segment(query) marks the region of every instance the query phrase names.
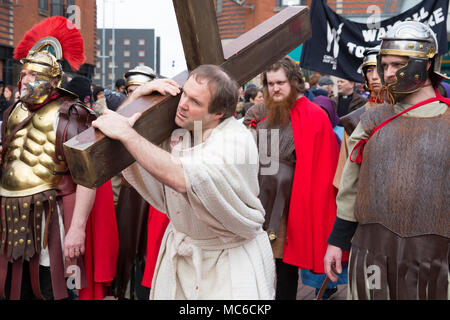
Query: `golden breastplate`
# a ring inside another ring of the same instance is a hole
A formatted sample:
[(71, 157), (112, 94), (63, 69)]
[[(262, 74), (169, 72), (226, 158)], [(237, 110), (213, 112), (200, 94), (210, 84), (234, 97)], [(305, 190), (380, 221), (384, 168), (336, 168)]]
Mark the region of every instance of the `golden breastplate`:
[[(15, 134), (9, 146), (4, 159), (0, 191), (0, 196), (11, 197), (21, 197), (35, 194), (46, 190), (55, 189), (61, 179), (61, 175), (55, 175), (54, 172), (64, 172), (67, 168), (66, 163), (62, 161), (55, 163), (53, 159), (55, 152), (55, 147), (56, 135), (54, 125), (61, 103), (57, 100), (52, 102), (38, 110), (28, 123), (20, 130)], [(23, 105), (19, 103), (10, 114), (7, 125), (6, 136), (9, 136), (10, 132), (28, 116), (31, 112)]]

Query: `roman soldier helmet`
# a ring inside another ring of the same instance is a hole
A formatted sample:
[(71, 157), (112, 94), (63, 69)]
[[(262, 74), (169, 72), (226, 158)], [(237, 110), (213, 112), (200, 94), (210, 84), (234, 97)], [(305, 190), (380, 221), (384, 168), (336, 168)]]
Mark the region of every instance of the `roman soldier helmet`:
[(141, 85), (151, 81), (155, 79), (157, 76), (156, 72), (151, 68), (147, 66), (138, 66), (133, 69), (129, 70), (124, 76), (125, 84), (125, 88), (126, 88), (131, 85)]
[(55, 16), (44, 20), (27, 32), (14, 51), (14, 58), (22, 64), (22, 69), (36, 71), (36, 81), (27, 84), (26, 95), (21, 97), (21, 101), (33, 103), (42, 103), (49, 94), (52, 89), (51, 82), (56, 80), (56, 87), (59, 88), (61, 84), (63, 72), (61, 63), (64, 58), (70, 64), (73, 69), (78, 70), (85, 60), (84, 49), (84, 42), (80, 32), (74, 24), (66, 18), (59, 16)]
[(360, 70), (363, 76), (365, 82), (365, 86), (367, 90), (369, 86), (369, 85), (367, 77), (367, 71), (368, 67), (373, 66), (377, 67), (377, 56), (379, 52), (380, 47), (378, 46), (371, 48), (367, 48), (364, 52), (363, 62), (360, 67)]
[(431, 61), (432, 73), (441, 78), (448, 78), (440, 73), (440, 58), (438, 54), (438, 43), (435, 35), (430, 27), (420, 22), (414, 21), (405, 21), (397, 24), (392, 27), (381, 41), (380, 50), (377, 60), (377, 69), (383, 86), (387, 86), (384, 79), (384, 71), (381, 64), (381, 57), (384, 55), (396, 55), (409, 57), (409, 62), (403, 67), (398, 70), (396, 74), (397, 81), (388, 85), (387, 88), (392, 94), (407, 94), (412, 93), (420, 89), (428, 78), (427, 63)]

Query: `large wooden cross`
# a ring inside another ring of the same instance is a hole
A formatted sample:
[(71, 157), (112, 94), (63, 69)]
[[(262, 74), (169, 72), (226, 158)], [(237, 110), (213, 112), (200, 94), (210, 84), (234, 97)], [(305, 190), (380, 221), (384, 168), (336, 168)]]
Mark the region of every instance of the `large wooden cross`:
[[(309, 12), (308, 7), (288, 7), (272, 17), (231, 42), (222, 49), (213, 0), (173, 0), (188, 69), (192, 70), (202, 64), (214, 64), (222, 66), (241, 85), (255, 77), (306, 40), (312, 35), (311, 30)], [(91, 188), (97, 188), (135, 161), (120, 142), (106, 137), (100, 131), (90, 128), (65, 143), (64, 149), (69, 168), (75, 183)], [(134, 127), (137, 132), (153, 143), (158, 144), (167, 139), (176, 127), (174, 120), (178, 103), (180, 96), (164, 96), (156, 93), (148, 96), (143, 97), (123, 108), (118, 112), (127, 117), (139, 112), (143, 113), (141, 117), (136, 123)], [(184, 85), (188, 77), (188, 71), (184, 71), (173, 78), (180, 86)]]

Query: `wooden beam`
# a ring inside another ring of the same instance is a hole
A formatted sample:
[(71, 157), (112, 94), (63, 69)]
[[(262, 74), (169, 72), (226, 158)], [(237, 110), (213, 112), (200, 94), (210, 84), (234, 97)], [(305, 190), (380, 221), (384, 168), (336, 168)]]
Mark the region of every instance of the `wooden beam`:
[(198, 66), (204, 64), (212, 64), (219, 65), (224, 62), (224, 58), (215, 11), (214, 2), (209, 0), (197, 0), (193, 1), (179, 0), (173, 0), (173, 3), (177, 19), (188, 70), (193, 70)]
[[(308, 7), (289, 7), (230, 43), (224, 49), (224, 55), (226, 59), (221, 65), (242, 85), (247, 81), (264, 71), (270, 66), (309, 38), (312, 35)], [(64, 148), (70, 171), (75, 182), (90, 188), (97, 188), (128, 166), (132, 164), (134, 160), (121, 143), (108, 138), (93, 128), (89, 129), (65, 143)], [(164, 96), (154, 94), (140, 99), (122, 109), (120, 113), (126, 116), (130, 116), (136, 112), (143, 112), (142, 116), (135, 125), (136, 131), (150, 141), (157, 144), (168, 138), (176, 126), (174, 122), (177, 105), (180, 97)], [(182, 86), (187, 79), (188, 72), (186, 71), (173, 78)]]

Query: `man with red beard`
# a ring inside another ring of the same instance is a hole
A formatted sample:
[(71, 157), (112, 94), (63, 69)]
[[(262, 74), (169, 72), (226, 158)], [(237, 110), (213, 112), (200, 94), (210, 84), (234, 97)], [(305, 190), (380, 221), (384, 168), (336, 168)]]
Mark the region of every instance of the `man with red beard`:
[(298, 269), (306, 269), (316, 273), (324, 273), (322, 262), (326, 250), (328, 233), (331, 229), (336, 216), (336, 206), (335, 201), (336, 191), (332, 184), (339, 153), (338, 144), (326, 112), (303, 96), (305, 90), (303, 76), (300, 69), (291, 58), (285, 57), (270, 67), (263, 75), (264, 95), (265, 104), (257, 104), (247, 112), (244, 124), (249, 125), (256, 129), (261, 165), (259, 177), (260, 189), (260, 198), (266, 212), (264, 227), (268, 234), (276, 262), (277, 282), (276, 299), (296, 299), (298, 284)]

